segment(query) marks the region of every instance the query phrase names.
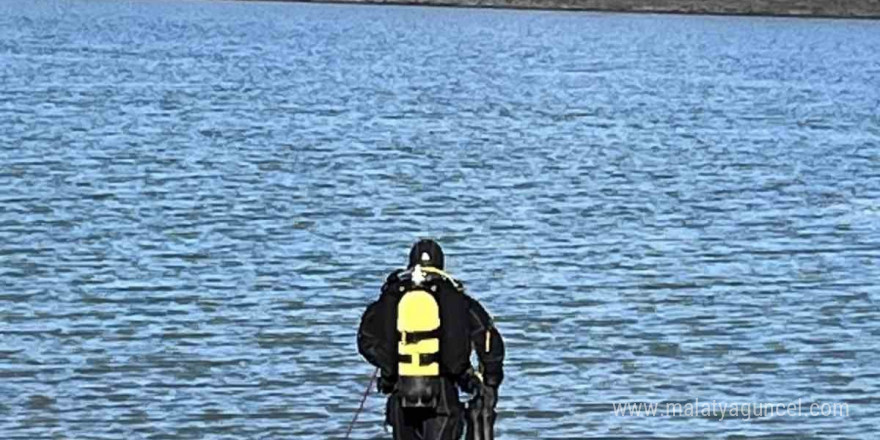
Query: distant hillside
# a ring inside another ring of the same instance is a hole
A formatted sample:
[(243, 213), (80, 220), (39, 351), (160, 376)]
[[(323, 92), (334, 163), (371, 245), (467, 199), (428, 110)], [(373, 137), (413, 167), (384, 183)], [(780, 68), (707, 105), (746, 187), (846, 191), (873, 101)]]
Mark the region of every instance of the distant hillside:
[(504, 8), (585, 10), (604, 11), (705, 14), (744, 15), (771, 15), (794, 16), (880, 18), (880, 0), (318, 0), (324, 2), (379, 4), (398, 4), (436, 6), (485, 7)]

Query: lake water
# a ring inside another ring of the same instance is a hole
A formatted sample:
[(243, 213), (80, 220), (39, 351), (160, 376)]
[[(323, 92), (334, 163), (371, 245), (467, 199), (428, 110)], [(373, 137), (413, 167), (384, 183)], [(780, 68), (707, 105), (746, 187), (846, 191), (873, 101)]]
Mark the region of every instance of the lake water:
[[(729, 439), (875, 438), (880, 420), (880, 22), (473, 10), (272, 3), (55, 1), (0, 3), (0, 439), (341, 439), (373, 370), (356, 353), (355, 332), (363, 308), (375, 297), (387, 271), (404, 264), (410, 243), (420, 236), (436, 237), (446, 249), (449, 268), (494, 315), (509, 348), (497, 430), (500, 439), (600, 438)], [(689, 401), (727, 403), (848, 404), (848, 417), (623, 417), (614, 415), (612, 403)], [(352, 438), (391, 438), (381, 427), (383, 399), (371, 394)]]

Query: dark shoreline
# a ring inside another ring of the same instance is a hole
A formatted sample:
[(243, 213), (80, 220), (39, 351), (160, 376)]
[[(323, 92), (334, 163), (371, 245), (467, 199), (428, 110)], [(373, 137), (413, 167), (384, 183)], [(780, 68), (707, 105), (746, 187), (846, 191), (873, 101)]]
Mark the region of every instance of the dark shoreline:
[(880, 0), (703, 0), (543, 0), (243, 0), (247, 1), (261, 1), (340, 4), (413, 6), (529, 10), (576, 11), (658, 14), (735, 16), (782, 17), (840, 19), (880, 19)]

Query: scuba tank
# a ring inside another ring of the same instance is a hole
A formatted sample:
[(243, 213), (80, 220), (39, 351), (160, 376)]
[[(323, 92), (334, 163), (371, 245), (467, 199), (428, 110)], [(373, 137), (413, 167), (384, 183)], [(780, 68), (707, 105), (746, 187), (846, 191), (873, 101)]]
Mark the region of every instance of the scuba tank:
[(397, 390), (402, 408), (436, 408), (439, 402), (442, 384), (440, 378), (440, 345), (441, 323), (439, 306), (434, 292), (436, 286), (425, 286), (425, 274), (417, 264), (408, 275), (409, 280), (402, 285), (403, 293), (397, 305), (398, 361), (398, 377)]

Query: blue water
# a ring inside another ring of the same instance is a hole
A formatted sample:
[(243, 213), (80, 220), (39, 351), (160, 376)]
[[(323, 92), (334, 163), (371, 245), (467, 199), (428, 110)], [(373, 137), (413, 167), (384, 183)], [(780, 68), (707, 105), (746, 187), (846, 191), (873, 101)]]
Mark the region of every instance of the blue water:
[[(449, 268), (494, 315), (508, 345), (507, 378), (501, 392), (498, 438), (677, 438), (875, 438), (880, 419), (880, 22), (307, 5), (286, 3), (45, 1), (0, 3), (0, 439), (341, 439), (372, 369), (356, 354), (354, 333), (363, 309), (376, 295), (386, 272), (404, 263), (410, 242), (421, 236), (436, 237), (446, 249)], [(695, 400), (725, 403), (798, 402), (848, 404), (847, 417), (619, 417), (611, 409), (616, 402), (682, 402)], [(390, 438), (381, 427), (383, 399), (371, 395), (351, 437)]]

